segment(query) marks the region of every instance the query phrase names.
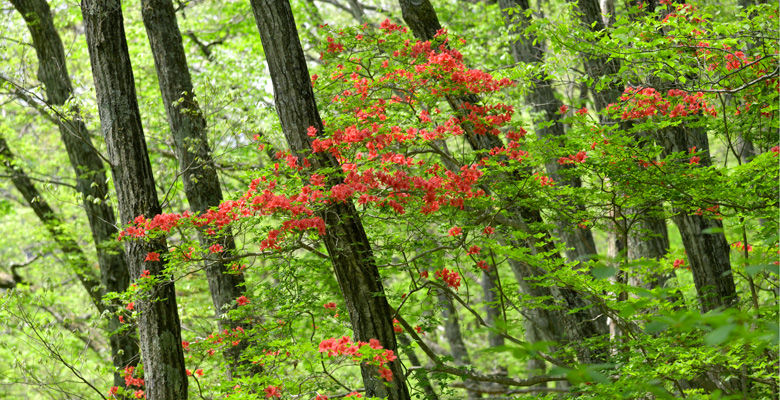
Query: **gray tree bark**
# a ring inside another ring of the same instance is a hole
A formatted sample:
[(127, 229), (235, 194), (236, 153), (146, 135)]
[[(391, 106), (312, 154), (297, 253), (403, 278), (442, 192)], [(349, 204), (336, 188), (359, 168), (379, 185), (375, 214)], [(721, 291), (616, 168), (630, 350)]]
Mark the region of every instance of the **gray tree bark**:
[[(172, 0), (142, 0), (142, 15), (153, 54), (161, 94), (174, 141), (185, 193), (191, 208), (197, 216), (211, 208), (219, 206), (223, 199), (221, 187), (206, 135), (206, 122), (196, 100)], [(234, 300), (241, 296), (245, 280), (243, 275), (230, 273), (230, 263), (217, 260), (206, 261), (206, 274), (215, 310), (221, 325), (232, 330), (240, 324), (221, 317), (230, 307), (235, 305)], [(217, 235), (210, 235), (200, 232), (199, 237), (202, 247), (207, 248), (218, 243), (224, 247), (227, 254), (235, 250), (235, 242), (229, 228), (225, 228)], [(235, 374), (241, 354), (248, 344), (245, 340), (237, 346), (229, 347), (225, 354), (230, 361), (228, 368), (228, 380)]]
[[(589, 304), (578, 292), (566, 287), (531, 287), (524, 280), (545, 275), (545, 270), (526, 263), (510, 259), (510, 264), (522, 290), (526, 293), (536, 296), (548, 296), (559, 302), (564, 309), (578, 311), (571, 313), (560, 313), (565, 331), (568, 340), (578, 342), (604, 334), (605, 330), (602, 323), (592, 317)], [(417, 38), (423, 40), (431, 40), (441, 26), (431, 3), (427, 0), (418, 1), (400, 0), (403, 17)], [(512, 216), (522, 221), (526, 226), (536, 227), (534, 233), (540, 233), (542, 237), (537, 240), (531, 239), (527, 246), (534, 254), (538, 251), (551, 252), (551, 262), (556, 263), (562, 262), (560, 255), (556, 252), (552, 237), (542, 226), (544, 222), (539, 211), (521, 206), (514, 206), (507, 209)], [(466, 139), (474, 151), (488, 151), (493, 148), (503, 146), (503, 141), (497, 136), (488, 134), (478, 135), (469, 124), (462, 124)], [(581, 362), (586, 363), (597, 362), (603, 358), (604, 352), (578, 345), (578, 355)], [(480, 100), (474, 95), (463, 98), (447, 97), (448, 101), (455, 112), (460, 112), (464, 102), (475, 104)], [(548, 315), (540, 315), (544, 321), (555, 321)], [(547, 314), (547, 310), (537, 309), (539, 314)], [(506, 179), (522, 179), (518, 176), (511, 176)], [(536, 242), (544, 243), (538, 249)], [(525, 292), (526, 288), (531, 292)]]
[[(138, 216), (152, 217), (162, 212), (157, 196), (153, 174), (148, 156), (137, 100), (132, 69), (125, 36), (120, 0), (82, 0), (81, 5), (101, 124), (117, 193), (117, 201), (122, 224), (130, 223)], [(149, 252), (165, 254), (167, 250), (166, 240), (162, 238), (151, 240), (125, 240), (125, 248), (131, 278), (137, 280), (147, 270), (152, 278), (161, 279), (136, 302), (141, 350), (143, 356), (147, 398), (151, 400), (187, 400), (187, 382), (174, 283), (165, 272), (165, 260), (144, 262)]]
[[(325, 131), (316, 105), (308, 71), (289, 2), (274, 0), (250, 0), (261, 38), (273, 84), (276, 110), (279, 115), (283, 132), (293, 154), (301, 161), (307, 157), (313, 169), (330, 168), (337, 171), (341, 170), (337, 161), (329, 154), (311, 154), (311, 138), (306, 134), (308, 127), (315, 127), (319, 133)], [(392, 312), (384, 293), (383, 284), (374, 260), (371, 247), (359, 216), (351, 202), (333, 202), (317, 214), (325, 221), (327, 233), (323, 238), (348, 310), (356, 340), (368, 342), (372, 338), (379, 340), (383, 347), (397, 352), (397, 345), (392, 323)], [(396, 360), (388, 365), (393, 374), (393, 380), (387, 387), (377, 374), (375, 367), (361, 366), (367, 396), (386, 397), (391, 400), (405, 400), (410, 398), (400, 361)], [(328, 187), (341, 183), (344, 178), (338, 174), (331, 174), (327, 183)]]
[[(459, 321), (459, 316), (451, 298), (446, 293), (440, 292), (438, 295), (440, 305), (442, 306), (442, 318), (444, 319), (445, 337), (450, 347), (450, 353), (457, 365), (461, 366), (470, 365), (471, 362), (468, 350), (463, 339)], [(479, 392), (468, 390), (468, 387), (477, 383), (466, 378), (465, 382), (468, 399), (477, 399), (482, 397)]]
[[(693, 276), (702, 313), (721, 307), (733, 307), (738, 299), (730, 262), (728, 242), (723, 231), (723, 223), (719, 220), (686, 212), (673, 204), (674, 220), (679, 229)], [(688, 151), (696, 145), (697, 150), (704, 152), (699, 162), (700, 167), (711, 167), (707, 134), (697, 129), (687, 129), (683, 124), (656, 132), (656, 139), (662, 146), (664, 155)]]
[[(533, 85), (530, 89), (527, 98), (537, 116), (534, 120), (535, 130), (540, 139), (556, 142), (564, 140), (565, 131), (560, 110), (564, 103), (555, 96), (552, 79), (547, 78), (533, 79)], [(544, 61), (544, 52), (543, 43), (537, 41), (535, 34), (520, 35), (531, 22), (525, 13), (531, 9), (528, 0), (499, 0), (499, 4), (505, 17), (505, 24), (512, 30), (513, 36), (518, 39), (510, 42), (510, 50), (515, 62), (537, 65), (542, 65)], [(590, 228), (578, 228), (579, 221), (561, 219), (556, 221), (557, 228), (556, 233), (567, 245), (566, 257), (569, 262), (586, 260), (597, 254), (595, 242)], [(550, 160), (544, 164), (548, 174), (557, 183), (579, 189), (582, 185), (580, 178), (576, 176), (564, 179), (559, 171), (570, 169), (572, 165), (564, 165), (558, 164), (557, 160)], [(507, 13), (505, 9), (519, 9), (521, 13), (515, 13), (515, 20)], [(580, 212), (584, 207), (574, 205), (573, 209)]]
[[(104, 165), (93, 145), (77, 106), (71, 105), (67, 111), (58, 113), (58, 127), (77, 179), (77, 190), (81, 193), (85, 210), (97, 252), (101, 283), (105, 293), (126, 291), (129, 284), (129, 275), (124, 253), (115, 247), (117, 230), (114, 210), (107, 202), (109, 195)], [(38, 79), (45, 85), (48, 106), (63, 107), (72, 95), (72, 85), (68, 74), (63, 44), (55, 27), (49, 6), (45, 0), (11, 0), (12, 4), (23, 17), (31, 34), (35, 50), (39, 60)], [(124, 386), (124, 380), (118, 372), (126, 366), (137, 364), (139, 353), (134, 327), (123, 334), (110, 335), (110, 340), (113, 363), (115, 367), (114, 386)], [(110, 332), (120, 329), (120, 322), (115, 314), (116, 305), (108, 304)]]

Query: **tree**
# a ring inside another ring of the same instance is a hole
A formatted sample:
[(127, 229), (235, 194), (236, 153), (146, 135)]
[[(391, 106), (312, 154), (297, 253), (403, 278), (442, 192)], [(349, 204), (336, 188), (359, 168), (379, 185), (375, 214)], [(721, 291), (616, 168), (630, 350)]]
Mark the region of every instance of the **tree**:
[[(101, 269), (100, 277), (102, 288), (89, 288), (91, 295), (101, 297), (107, 293), (122, 293), (129, 287), (129, 276), (124, 254), (111, 246), (118, 231), (113, 208), (107, 202), (109, 193), (104, 165), (92, 142), (90, 135), (81, 117), (79, 107), (71, 104), (68, 109), (56, 110), (59, 131), (77, 178), (77, 188), (83, 199), (82, 203), (88, 218)], [(38, 76), (46, 88), (47, 105), (51, 107), (65, 107), (73, 92), (61, 39), (56, 31), (48, 4), (43, 0), (15, 0), (11, 3), (24, 18), (32, 37), (39, 63)], [(113, 362), (115, 367), (114, 384), (118, 386), (122, 385), (123, 379), (119, 371), (128, 366), (136, 366), (138, 359), (138, 347), (135, 341), (134, 328), (126, 332), (110, 335)], [(112, 332), (118, 331), (121, 325), (117, 316), (110, 316), (108, 329)], [(116, 314), (117, 308), (113, 303), (106, 308), (99, 306), (101, 312), (107, 310)], [(103, 300), (97, 300), (98, 305)]]
[[(176, 148), (185, 193), (191, 208), (196, 214), (201, 215), (210, 208), (219, 206), (223, 199), (221, 188), (206, 136), (206, 122), (195, 98), (181, 37), (176, 18), (172, 1), (144, 1), (141, 6), (144, 22), (155, 59), (160, 88)], [(222, 324), (233, 331), (238, 325), (228, 318), (221, 318), (224, 312), (234, 305), (235, 299), (241, 296), (244, 283), (243, 275), (230, 273), (234, 266), (231, 262), (219, 260), (206, 260), (206, 272), (216, 314)], [(236, 248), (232, 233), (228, 230), (216, 236), (201, 233), (200, 239), (203, 249), (216, 245), (223, 246), (227, 255)], [(227, 356), (237, 363), (247, 343), (228, 349)], [(235, 366), (228, 366), (228, 378), (234, 373)]]
[[(298, 160), (308, 160), (314, 170), (325, 168), (337, 170), (340, 164), (329, 154), (308, 155), (312, 148), (312, 139), (307, 133), (310, 129), (322, 133), (324, 129), (314, 98), (308, 73), (289, 2), (252, 0), (251, 4), (261, 37), (274, 87), (276, 106), (282, 125), (282, 129), (290, 149)], [(386, 349), (397, 352), (397, 346), (392, 324), (392, 312), (384, 294), (383, 284), (374, 260), (371, 247), (360, 219), (351, 201), (335, 202), (320, 213), (320, 218), (324, 221), (327, 233), (323, 238), (349, 312), (355, 340), (366, 342), (375, 339)], [(393, 377), (392, 384), (387, 388), (371, 367), (365, 366), (361, 368), (367, 395), (401, 400), (410, 398), (400, 363), (391, 361), (388, 365)], [(334, 173), (327, 181), (327, 189), (343, 183), (343, 178)]]
[[(431, 399), (492, 397), (691, 398), (777, 398), (777, 225), (778, 127), (775, 25), (777, 5), (751, 5), (748, 9), (712, 4), (577, 4), (555, 0), (538, 4), (483, 2), (384, 4), (329, 0), (315, 3), (223, 2), (165, 3), (166, 9), (127, 3), (123, 12), (128, 56), (111, 63), (134, 70), (134, 94), (142, 121), (149, 164), (138, 176), (154, 174), (161, 215), (134, 215), (123, 221), (118, 235), (127, 245), (150, 246), (166, 241), (170, 248), (141, 256), (165, 261), (159, 280), (143, 277), (126, 293), (110, 297), (126, 305), (120, 314), (127, 323), (143, 316), (150, 290), (175, 281), (188, 396), (232, 399), (365, 397), (386, 391)], [(0, 176), (0, 259), (8, 260), (8, 296), (0, 296), (1, 356), (14, 361), (12, 371), (0, 366), (0, 394), (19, 398), (19, 382), (36, 382), (34, 397), (88, 397), (87, 389), (109, 398), (151, 397), (149, 362), (122, 374), (131, 389), (110, 388), (108, 347), (101, 335), (82, 328), (98, 322), (96, 314), (61, 311), (82, 299), (69, 281), (72, 267), (12, 183), (20, 168), (57, 213), (62, 229), (83, 251), (83, 264), (95, 265), (76, 180), (59, 148), (59, 135), (28, 66), (36, 62), (18, 13), (0, 13), (1, 45), (0, 133), (14, 150), (13, 168)], [(78, 14), (52, 0), (53, 20), (66, 46), (74, 90), (69, 104), (78, 104), (86, 127), (95, 126), (103, 96), (95, 104)], [(692, 247), (678, 229), (665, 229), (667, 220), (689, 216), (704, 226), (693, 247), (717, 236), (724, 238), (716, 256), (729, 261), (734, 287), (733, 303), (716, 307), (718, 280), (702, 284)], [(197, 153), (203, 168), (213, 166), (223, 200), (196, 211), (179, 160)], [(245, 279), (216, 321), (203, 262), (217, 262)], [(572, 259), (565, 253), (575, 247), (560, 232), (591, 231), (595, 250), (588, 259)], [(198, 147), (179, 146), (172, 134), (175, 119), (192, 121)], [(179, 30), (186, 40), (150, 41), (143, 38), (144, 23)], [(116, 142), (93, 136), (94, 147), (108, 155)], [(218, 355), (240, 349), (242, 364)], [(756, 155), (743, 160), (745, 139), (752, 144)], [(589, 23), (576, 11), (582, 7), (594, 8)], [(513, 58), (512, 49), (534, 55), (526, 60)], [(158, 68), (173, 54), (177, 68)], [(130, 187), (113, 174), (119, 191)], [(404, 13), (410, 29), (393, 17)], [(165, 24), (151, 17), (165, 10)], [(36, 260), (21, 270), (18, 261)]]
[[(158, 200), (137, 103), (132, 70), (125, 37), (120, 1), (107, 2), (85, 0), (81, 4), (101, 121), (101, 127), (106, 144), (117, 194), (117, 202), (121, 219), (124, 224), (149, 218), (153, 224), (164, 218)], [(187, 398), (187, 377), (185, 371), (180, 325), (174, 284), (165, 270), (165, 256), (167, 249), (165, 238), (146, 241), (125, 241), (125, 249), (131, 280), (145, 293), (134, 303), (139, 312), (138, 321), (141, 351), (143, 359), (146, 396), (155, 400)]]

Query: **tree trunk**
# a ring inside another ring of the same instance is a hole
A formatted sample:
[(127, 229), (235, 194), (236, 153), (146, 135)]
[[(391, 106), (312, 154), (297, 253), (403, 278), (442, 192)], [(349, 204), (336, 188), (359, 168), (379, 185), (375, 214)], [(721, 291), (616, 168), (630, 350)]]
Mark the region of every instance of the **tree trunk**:
[[(444, 319), (445, 337), (450, 347), (450, 353), (457, 365), (462, 366), (470, 365), (471, 363), (468, 351), (463, 339), (459, 322), (459, 316), (451, 298), (445, 292), (440, 292), (438, 295), (440, 305), (442, 306), (442, 318)], [(468, 387), (477, 383), (468, 379), (465, 382), (468, 399), (477, 399), (482, 397), (480, 393), (475, 391), (469, 390)]]
[[(548, 296), (562, 303), (565, 309), (578, 311), (571, 313), (562, 313), (561, 317), (565, 320), (564, 327), (569, 340), (579, 342), (605, 333), (601, 321), (594, 319), (589, 308), (589, 303), (577, 292), (567, 287), (535, 287), (532, 292), (539, 296)], [(432, 6), (428, 0), (416, 1), (400, 0), (403, 17), (417, 38), (423, 40), (431, 40), (441, 26)], [(488, 151), (493, 148), (503, 146), (503, 142), (499, 137), (489, 134), (477, 135), (469, 124), (462, 124), (466, 138), (474, 151)], [(552, 253), (551, 257), (553, 263), (562, 263), (560, 255), (555, 251), (551, 235), (541, 227), (535, 233), (542, 234), (538, 241), (531, 238), (527, 246), (534, 255), (538, 250)], [(540, 211), (521, 206), (513, 206), (506, 209), (513, 217), (522, 221), (524, 225), (538, 227), (544, 224)], [(546, 274), (544, 270), (528, 264), (509, 260), (519, 282)], [(599, 350), (594, 351), (583, 346), (578, 346), (578, 354), (582, 363), (598, 362), (604, 354)], [(480, 101), (476, 96), (472, 95), (462, 98), (447, 97), (447, 100), (455, 112), (460, 112), (464, 103), (476, 104)], [(533, 241), (544, 243), (539, 250)], [(510, 176), (505, 179), (523, 179), (518, 176)], [(531, 286), (520, 282), (521, 288)], [(542, 319), (549, 319), (547, 315)]]
[[(416, 371), (416, 376), (419, 386), (421, 386), (426, 399), (427, 400), (439, 400), (439, 398), (433, 387), (425, 370), (424, 369)], [(421, 367), (422, 365), (414, 350), (410, 348), (408, 352), (406, 352), (410, 365), (414, 367)], [(402, 346), (407, 348), (411, 346), (411, 341), (406, 334), (398, 336), (398, 340)]]
[[(693, 276), (702, 313), (721, 307), (731, 307), (735, 305), (737, 298), (735, 285), (730, 263), (728, 242), (723, 231), (723, 225), (720, 220), (689, 213), (673, 204), (674, 214), (673, 220), (678, 226)], [(696, 129), (689, 130), (683, 124), (657, 132), (656, 139), (662, 145), (665, 155), (688, 151), (695, 146), (698, 151), (703, 151), (699, 164), (702, 168), (711, 166), (707, 134)]]
[[(330, 168), (337, 171), (341, 170), (337, 161), (329, 154), (322, 153), (311, 155), (311, 138), (306, 134), (308, 127), (314, 127), (319, 132), (325, 131), (316, 105), (309, 75), (289, 2), (273, 0), (250, 0), (260, 34), (273, 84), (276, 109), (279, 115), (283, 132), (292, 152), (302, 162), (307, 155), (313, 169)], [(325, 221), (327, 232), (323, 238), (349, 313), (356, 340), (368, 342), (372, 338), (379, 340), (383, 347), (397, 352), (397, 345), (392, 323), (392, 313), (384, 293), (383, 284), (374, 260), (371, 247), (358, 214), (352, 202), (333, 202), (318, 214)], [(393, 374), (393, 380), (388, 387), (379, 377), (375, 367), (361, 366), (367, 396), (386, 397), (391, 400), (410, 398), (405, 382), (405, 375), (398, 360), (388, 364)], [(344, 177), (332, 173), (327, 183), (329, 187), (341, 183)]]
[(20, 192), (47, 230), (68, 261), (70, 266), (85, 289), (93, 304), (100, 313), (104, 312), (106, 308), (102, 301), (103, 293), (98, 279), (92, 270), (92, 266), (75, 239), (69, 236), (63, 222), (37, 189), (21, 167), (16, 164), (15, 156), (11, 151), (5, 139), (0, 136), (0, 159), (7, 174), (11, 176), (11, 180), (15, 188)]
[[(555, 95), (552, 78), (533, 79), (527, 98), (537, 116), (534, 120), (535, 130), (540, 139), (551, 141), (563, 141), (565, 133), (564, 126), (561, 121), (562, 115), (559, 110), (564, 105)], [(515, 62), (537, 65), (542, 65), (544, 61), (544, 53), (543, 44), (539, 42), (534, 34), (527, 34), (521, 38), (520, 34), (531, 21), (524, 13), (530, 10), (529, 0), (499, 0), (499, 4), (505, 17), (505, 23), (518, 39), (510, 43), (510, 49)], [(561, 219), (555, 221), (557, 226), (556, 233), (567, 245), (566, 257), (569, 262), (586, 260), (597, 254), (595, 242), (590, 228), (580, 228), (577, 221)], [(579, 189), (582, 185), (580, 177), (563, 178), (559, 171), (572, 168), (572, 165), (561, 165), (555, 160), (549, 160), (545, 165), (548, 175), (557, 183)], [(521, 12), (515, 13), (516, 17), (515, 21), (504, 11), (510, 8), (518, 8)], [(585, 211), (583, 206), (573, 206), (574, 211)]]
[[(485, 304), (486, 317), (485, 320), (488, 325), (495, 327), (501, 326), (495, 323), (500, 320), (504, 325), (506, 323), (501, 306), (502, 303), (501, 298), (502, 294), (497, 284), (499, 278), (497, 268), (492, 268), (488, 271), (483, 271), (481, 282)], [(496, 332), (488, 331), (488, 343), (489, 347), (493, 348), (505, 345), (505, 338)], [(493, 374), (508, 375), (508, 370), (505, 365), (493, 364)]]
[[(77, 179), (76, 186), (81, 195), (95, 245), (101, 273), (101, 283), (105, 293), (126, 291), (129, 284), (129, 275), (124, 253), (114, 247), (117, 231), (114, 210), (106, 201), (109, 195), (104, 165), (93, 145), (88, 131), (80, 116), (80, 110), (74, 104), (66, 113), (59, 113), (58, 127)], [(45, 86), (48, 106), (64, 106), (72, 94), (72, 86), (67, 70), (64, 47), (54, 25), (50, 9), (45, 0), (11, 0), (14, 6), (24, 18), (31, 35), (39, 61), (38, 78)], [(118, 371), (129, 365), (136, 365), (138, 360), (138, 348), (133, 328), (125, 334), (110, 335), (110, 339), (113, 363), (116, 369), (114, 376), (114, 386), (123, 386), (125, 381)], [(120, 327), (120, 323), (115, 313), (116, 305), (109, 304), (109, 331), (117, 331)]]
[[(186, 58), (172, 0), (142, 0), (142, 16), (152, 50), (160, 88), (179, 163), (185, 193), (191, 208), (197, 216), (214, 207), (218, 207), (223, 200), (221, 187), (206, 136), (206, 123), (194, 94)], [(234, 300), (242, 295), (242, 288), (245, 282), (243, 275), (229, 273), (230, 262), (206, 261), (206, 273), (213, 302), (218, 320), (223, 327), (233, 330), (239, 324), (221, 317), (234, 304)], [(219, 242), (227, 253), (235, 251), (235, 242), (230, 230), (226, 230), (219, 236), (206, 235), (201, 232), (199, 236), (201, 244), (205, 249)], [(225, 354), (231, 362), (228, 368), (228, 380), (233, 376), (242, 352), (248, 344), (243, 341), (237, 346), (229, 347)]]
[[(117, 201), (122, 224), (130, 223), (138, 216), (152, 217), (161, 213), (139, 113), (132, 70), (124, 30), (120, 0), (83, 0), (81, 4), (102, 129), (106, 144), (117, 194)], [(143, 357), (147, 398), (151, 400), (186, 400), (188, 392), (174, 282), (164, 272), (165, 260), (144, 262), (150, 252), (165, 254), (167, 249), (165, 238), (152, 240), (125, 240), (125, 248), (131, 278), (137, 280), (148, 270), (151, 278), (159, 280), (152, 287), (151, 292), (143, 293), (137, 302), (140, 345)]]

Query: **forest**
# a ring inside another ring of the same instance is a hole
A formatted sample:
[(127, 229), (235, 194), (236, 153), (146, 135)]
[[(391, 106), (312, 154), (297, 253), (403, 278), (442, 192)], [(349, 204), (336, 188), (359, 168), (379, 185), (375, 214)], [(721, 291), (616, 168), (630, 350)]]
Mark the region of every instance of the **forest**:
[(761, 0), (0, 0), (0, 360), (0, 399), (60, 400), (373, 399), (780, 399), (778, 312), (780, 308), (780, 156), (780, 3)]

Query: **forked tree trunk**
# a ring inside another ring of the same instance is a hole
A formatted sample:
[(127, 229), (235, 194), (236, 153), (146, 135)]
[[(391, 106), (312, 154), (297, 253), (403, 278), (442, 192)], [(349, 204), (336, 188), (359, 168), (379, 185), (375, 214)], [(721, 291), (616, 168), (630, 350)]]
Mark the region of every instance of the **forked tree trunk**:
[[(560, 313), (564, 321), (563, 325), (568, 340), (578, 342), (604, 334), (605, 330), (600, 321), (592, 317), (588, 302), (577, 292), (567, 287), (540, 287), (532, 288), (521, 281), (544, 275), (544, 270), (526, 263), (510, 259), (510, 265), (522, 288), (533, 290), (533, 296), (548, 296), (558, 302), (567, 310), (578, 310), (572, 313)], [(434, 36), (441, 26), (431, 3), (427, 0), (416, 1), (400, 0), (403, 17), (417, 38), (423, 40), (432, 40)], [(489, 151), (494, 148), (503, 146), (503, 142), (499, 137), (489, 134), (477, 135), (469, 124), (462, 124), (466, 139), (474, 151)], [(513, 206), (506, 209), (514, 217), (528, 226), (539, 227), (544, 224), (540, 211), (521, 206)], [(541, 227), (532, 233), (542, 234), (538, 241), (545, 243), (537, 250), (536, 240), (531, 239), (527, 246), (533, 254), (537, 251), (551, 252), (551, 262), (556, 263), (562, 262), (560, 255), (555, 250), (551, 235)], [(580, 361), (584, 363), (598, 362), (604, 355), (602, 349), (596, 350), (579, 345), (577, 350)], [(460, 98), (448, 97), (448, 101), (456, 113), (461, 112), (464, 103), (476, 104), (479, 100), (477, 96), (472, 95)], [(550, 321), (556, 319), (545, 314), (542, 319)], [(561, 332), (554, 332), (558, 339), (562, 339)], [(516, 176), (510, 176), (505, 179), (521, 179)], [(537, 309), (539, 313), (547, 314), (545, 310)]]
[[(627, 247), (625, 249), (620, 235), (610, 234), (609, 243), (613, 250), (610, 255), (615, 257), (625, 250), (628, 260), (649, 259), (659, 259), (666, 255), (668, 247), (668, 236), (665, 218), (661, 215), (664, 211), (661, 202), (651, 202), (644, 207), (647, 211), (646, 215), (637, 216), (638, 223), (631, 227), (628, 234)], [(586, 26), (594, 32), (601, 32), (606, 35), (605, 29), (615, 21), (614, 5), (610, 8), (610, 0), (600, 2), (596, 0), (578, 0), (577, 5), (581, 23)], [(595, 82), (604, 76), (617, 77), (620, 66), (619, 60), (591, 54), (581, 54), (587, 75)], [(600, 122), (612, 125), (619, 123), (605, 114), (606, 109), (609, 104), (619, 102), (622, 91), (619, 82), (612, 80), (607, 83), (602, 90), (592, 90), (596, 108), (600, 115)], [(637, 144), (641, 145), (647, 133), (636, 133)], [(662, 284), (665, 278), (661, 276), (655, 276), (656, 284)], [(639, 211), (638, 209), (623, 210), (628, 214), (633, 214)], [(633, 284), (654, 285), (649, 282), (641, 282), (634, 280)], [(623, 123), (623, 128), (630, 128), (631, 123)], [(622, 226), (614, 228), (621, 230), (626, 227)], [(607, 5), (606, 10), (601, 6)], [(607, 13), (609, 18), (604, 18)]]
[[(537, 116), (534, 120), (535, 130), (540, 139), (552, 142), (563, 141), (565, 132), (560, 109), (563, 105), (562, 101), (555, 96), (552, 79), (548, 78), (533, 79), (527, 98)], [(542, 42), (539, 42), (533, 33), (519, 36), (531, 22), (524, 12), (530, 11), (530, 6), (528, 0), (499, 0), (499, 4), (505, 17), (505, 23), (510, 29), (517, 40), (513, 40), (510, 44), (511, 55), (516, 63), (524, 63), (541, 66), (544, 61), (544, 51)], [(595, 242), (590, 228), (582, 228), (578, 226), (580, 221), (562, 219), (556, 221), (557, 228), (556, 233), (567, 245), (566, 257), (569, 262), (586, 260), (597, 254)], [(576, 176), (564, 179), (559, 171), (570, 169), (572, 165), (561, 165), (555, 160), (550, 160), (544, 164), (548, 174), (556, 183), (576, 188), (582, 187), (581, 179)], [(507, 13), (505, 9), (519, 9), (520, 13), (514, 13), (514, 18)], [(573, 209), (577, 211), (583, 211), (585, 207), (574, 205)]]
[[(206, 123), (194, 94), (186, 58), (172, 0), (142, 0), (142, 15), (153, 54), (160, 89), (169, 124), (175, 144), (175, 149), (182, 177), (185, 194), (191, 207), (195, 214), (202, 214), (210, 208), (219, 206), (223, 199), (221, 187), (206, 136)], [(230, 273), (230, 263), (217, 260), (206, 261), (206, 272), (213, 303), (222, 328), (235, 329), (239, 324), (222, 317), (242, 294), (244, 275)], [(218, 243), (224, 247), (227, 254), (235, 250), (235, 243), (230, 229), (226, 229), (217, 236), (200, 233), (199, 237), (202, 247), (207, 248)], [(242, 352), (248, 344), (243, 341), (237, 346), (229, 347), (225, 355), (229, 359), (228, 378), (233, 377)]]
[[(674, 220), (679, 229), (693, 276), (702, 313), (721, 307), (733, 307), (738, 300), (730, 262), (728, 242), (723, 231), (723, 225), (720, 220), (687, 212), (673, 204)], [(700, 157), (699, 166), (705, 168), (711, 166), (707, 134), (697, 129), (687, 129), (683, 124), (657, 132), (656, 138), (664, 150), (664, 155), (688, 151), (695, 146), (697, 150), (705, 153)]]
[[(157, 196), (153, 174), (148, 156), (137, 100), (132, 69), (125, 36), (120, 0), (82, 0), (81, 5), (101, 124), (117, 193), (117, 201), (122, 224), (130, 223), (138, 216), (152, 217), (162, 212)], [(181, 340), (180, 320), (177, 309), (175, 287), (168, 274), (164, 274), (165, 260), (144, 262), (149, 252), (155, 252), (163, 255), (167, 252), (166, 239), (136, 240), (125, 240), (125, 248), (131, 279), (138, 280), (146, 270), (152, 278), (161, 280), (140, 296), (136, 304), (146, 386), (146, 397), (151, 400), (186, 400), (188, 384)]]
[[(311, 154), (311, 139), (307, 134), (307, 128), (312, 127), (323, 133), (324, 128), (316, 105), (308, 71), (289, 2), (278, 0), (250, 0), (261, 38), (273, 84), (276, 110), (279, 115), (283, 132), (292, 152), (301, 162), (307, 157), (313, 169), (330, 168), (337, 171), (341, 170), (337, 161), (328, 153)], [(384, 294), (383, 284), (373, 256), (371, 247), (359, 216), (351, 202), (332, 202), (318, 214), (325, 221), (327, 232), (323, 238), (349, 313), (356, 340), (368, 342), (372, 338), (379, 340), (383, 347), (397, 352), (397, 345), (392, 323), (392, 312)], [(376, 367), (361, 366), (367, 396), (385, 397), (391, 400), (405, 400), (410, 398), (399, 360), (388, 364), (393, 374), (393, 379), (387, 387), (377, 373)], [(341, 183), (344, 178), (337, 174), (330, 174), (328, 187)]]
[[(129, 286), (129, 275), (124, 253), (116, 247), (115, 239), (117, 232), (114, 210), (107, 202), (109, 194), (104, 164), (94, 147), (89, 133), (81, 117), (79, 108), (73, 104), (67, 111), (58, 113), (58, 127), (76, 177), (76, 186), (83, 199), (83, 204), (89, 223), (100, 267), (102, 294), (114, 292), (123, 293)], [(55, 28), (51, 12), (46, 0), (11, 0), (14, 6), (24, 18), (33, 40), (33, 44), (39, 61), (38, 78), (45, 86), (47, 104), (56, 107), (65, 106), (73, 91), (67, 68), (63, 44)], [(124, 386), (124, 380), (119, 372), (125, 366), (137, 364), (139, 352), (134, 328), (123, 334), (114, 334), (109, 337), (114, 367), (114, 386)], [(116, 305), (108, 304), (109, 331), (117, 331), (121, 325), (115, 313)]]

